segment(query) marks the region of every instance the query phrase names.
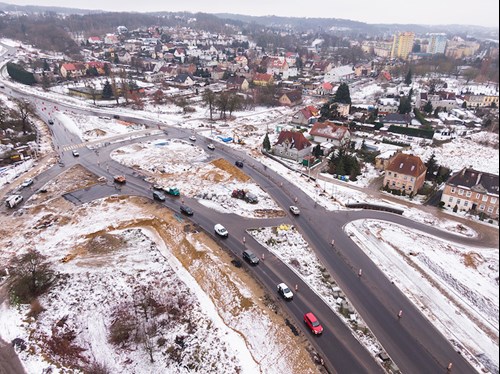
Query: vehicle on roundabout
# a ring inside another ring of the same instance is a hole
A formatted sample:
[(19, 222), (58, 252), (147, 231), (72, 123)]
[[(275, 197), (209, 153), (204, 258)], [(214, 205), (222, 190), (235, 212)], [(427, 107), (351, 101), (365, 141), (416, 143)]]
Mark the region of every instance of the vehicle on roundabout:
[(290, 210), (292, 214), (297, 215), (298, 215), (300, 214), (300, 210), (297, 206), (293, 206), (293, 205), (289, 207)]
[(211, 143), (207, 145), (207, 148), (211, 150), (215, 150), (215, 147), (213, 143)]

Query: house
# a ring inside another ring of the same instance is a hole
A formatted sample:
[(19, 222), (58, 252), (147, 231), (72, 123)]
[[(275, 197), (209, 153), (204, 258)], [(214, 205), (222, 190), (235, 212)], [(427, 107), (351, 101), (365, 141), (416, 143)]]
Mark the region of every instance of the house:
[(302, 102), (302, 92), (300, 91), (289, 91), (282, 93), (278, 100), (281, 106), (286, 106), (290, 107), (301, 104)]
[(402, 153), (397, 153), (389, 162), (385, 170), (383, 185), (389, 187), (390, 189), (403, 191), (408, 194), (416, 194), (419, 189), (424, 185), (427, 168), (423, 162), (418, 156)]
[(389, 113), (384, 116), (380, 121), (386, 125), (395, 125), (400, 126), (407, 127), (411, 124), (412, 118), (410, 114), (406, 113), (407, 114), (393, 113)]
[(464, 101), (465, 101), (468, 108), (490, 107), (495, 106), (497, 109), (499, 106), (499, 96), (489, 95), (480, 95), (466, 94), (464, 97)]
[(260, 73), (256, 73), (253, 78), (253, 83), (258, 86), (270, 86), (274, 84), (274, 79), (272, 75), (270, 74)]
[(277, 156), (293, 160), (298, 162), (302, 162), (305, 157), (311, 153), (312, 146), (310, 142), (305, 138), (302, 132), (291, 131), (287, 130), (282, 130), (279, 135), (277, 141), (274, 145), (272, 149), (272, 153)]
[(354, 71), (352, 66), (348, 65), (345, 65), (332, 69), (325, 74), (324, 81), (327, 82), (335, 82), (333, 83), (341, 82), (345, 82), (350, 80), (354, 78), (355, 76), (355, 71)]
[(211, 72), (211, 78), (214, 80), (220, 80), (223, 78), (226, 71), (227, 70), (219, 66), (215, 66)]
[(114, 45), (119, 43), (119, 39), (118, 39), (117, 35), (113, 34), (106, 34), (106, 36), (104, 38), (104, 44), (110, 45)]
[(292, 117), (291, 123), (298, 125), (305, 126), (307, 126), (313, 123), (320, 115), (319, 110), (317, 109), (313, 106), (308, 106), (304, 108), (295, 113)]
[(378, 113), (380, 115), (385, 115), (391, 113), (397, 113), (399, 106), (399, 100), (392, 98), (380, 98), (377, 103)]
[(322, 143), (326, 142), (331, 143), (338, 148), (348, 147), (350, 143), (351, 135), (347, 127), (341, 126), (333, 123), (329, 121), (323, 122), (316, 122), (310, 131), (310, 134), (313, 138), (314, 142), (318, 143)]
[(173, 79), (173, 83), (177, 86), (182, 87), (186, 87), (193, 86), (195, 82), (193, 77), (190, 74), (182, 73), (180, 74), (179, 74)]
[(186, 57), (186, 53), (184, 49), (185, 48), (176, 48), (173, 54), (175, 59), (178, 59), (183, 64)]
[(333, 91), (334, 86), (332, 84), (328, 82), (325, 82), (321, 84), (315, 89), (315, 94), (318, 95), (322, 96), (327, 95), (331, 95)]
[(62, 76), (69, 79), (76, 78), (84, 76), (86, 72), (86, 68), (84, 64), (80, 63), (64, 63), (63, 65), (62, 63), (60, 70), (61, 76)]
[(249, 84), (246, 78), (239, 76), (232, 76), (227, 79), (226, 85), (227, 89), (239, 91), (247, 91), (249, 88)]
[(94, 45), (98, 45), (103, 43), (103, 42), (100, 37), (96, 36), (90, 36), (87, 40), (88, 44)]
[(248, 61), (247, 57), (243, 55), (238, 55), (240, 56), (236, 56), (234, 60), (235, 64), (236, 64), (240, 67), (244, 67), (248, 65)]
[(442, 204), (448, 208), (454, 209), (456, 205), (458, 211), (481, 213), (493, 218), (498, 219), (499, 215), (499, 176), (485, 172), (477, 171), (471, 168), (464, 168), (459, 172), (451, 176), (445, 184), (441, 199)]
[(106, 72), (106, 66), (105, 68), (106, 63), (99, 61), (90, 61), (85, 64), (86, 65), (86, 69), (90, 70), (94, 70), (96, 71), (98, 75), (104, 75)]

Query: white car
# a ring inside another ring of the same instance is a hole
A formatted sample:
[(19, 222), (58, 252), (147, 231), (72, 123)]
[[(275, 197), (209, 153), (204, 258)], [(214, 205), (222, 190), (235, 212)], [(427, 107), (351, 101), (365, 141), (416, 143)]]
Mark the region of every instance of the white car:
[(75, 157), (79, 157), (79, 155), (78, 151), (74, 150), (72, 150), (72, 155)]
[(293, 294), (289, 287), (284, 283), (281, 283), (277, 285), (277, 289), (279, 294), (282, 295), (283, 298), (289, 300), (293, 299)]
[(214, 144), (212, 143), (211, 143), (207, 145), (207, 148), (211, 150), (214, 150), (215, 148)]
[(220, 224), (216, 224), (214, 227), (214, 231), (220, 236), (224, 237), (228, 237), (228, 232), (225, 228), (225, 227)]
[(194, 141), (196, 141), (196, 136), (193, 135), (189, 137), (189, 140)]
[(296, 206), (290, 206), (289, 208), (292, 213), (292, 214), (297, 215), (301, 214), (300, 213), (300, 209)]
[(34, 183), (33, 179), (29, 179), (25, 180), (21, 185), (21, 188), (25, 188), (30, 186)]

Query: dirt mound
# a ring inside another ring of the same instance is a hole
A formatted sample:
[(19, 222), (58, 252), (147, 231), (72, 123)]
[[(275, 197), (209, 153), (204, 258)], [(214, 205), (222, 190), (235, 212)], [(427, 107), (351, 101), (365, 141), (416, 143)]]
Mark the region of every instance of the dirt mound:
[(251, 178), (240, 169), (235, 166), (231, 163), (226, 160), (221, 158), (222, 159), (218, 159), (211, 161), (211, 165), (212, 164), (218, 168), (225, 171), (230, 174), (235, 178), (240, 181), (244, 182), (248, 182)]

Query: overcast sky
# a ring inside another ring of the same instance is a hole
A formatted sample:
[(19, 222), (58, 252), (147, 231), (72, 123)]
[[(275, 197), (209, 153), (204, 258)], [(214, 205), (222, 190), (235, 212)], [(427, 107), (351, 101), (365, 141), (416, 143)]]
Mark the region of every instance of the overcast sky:
[(44, 5), (110, 11), (133, 11), (140, 12), (163, 11), (183, 11), (213, 13), (232, 13), (250, 15), (275, 15), (280, 16), (336, 18), (348, 19), (370, 23), (391, 23), (440, 24), (465, 24), (495, 27), (499, 27), (499, 0), (477, 0), (473, 1), (453, 0), (421, 0), (417, 1), (399, 0), (315, 0), (311, 1), (281, 0), (189, 0), (182, 1), (162, 0), (24, 0), (7, 0), (6, 3), (22, 5)]

